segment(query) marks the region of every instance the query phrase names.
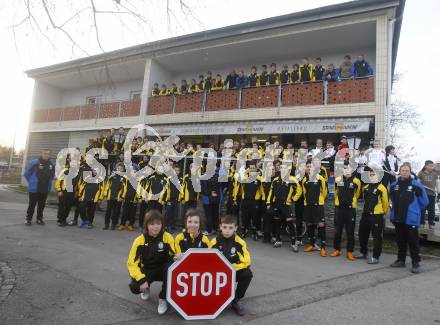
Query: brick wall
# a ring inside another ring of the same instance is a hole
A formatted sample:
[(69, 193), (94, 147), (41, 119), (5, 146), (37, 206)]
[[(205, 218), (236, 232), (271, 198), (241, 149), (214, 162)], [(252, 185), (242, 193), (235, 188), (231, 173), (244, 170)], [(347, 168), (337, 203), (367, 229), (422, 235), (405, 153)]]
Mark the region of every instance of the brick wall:
[(200, 112), (202, 111), (202, 107), (204, 95), (203, 93), (193, 93), (195, 94), (190, 94), (179, 96), (179, 95), (175, 97), (176, 101), (175, 106), (175, 112), (177, 113), (190, 112)]
[(110, 103), (100, 104), (99, 109), (99, 118), (111, 118), (118, 117), (119, 115), (119, 107), (120, 103), (118, 102), (113, 102), (115, 103)]
[(225, 91), (213, 91), (207, 95), (206, 110), (208, 111), (223, 110), (227, 110), (238, 109), (239, 90), (227, 90)]
[(48, 116), (48, 110), (46, 109), (38, 109), (40, 110), (35, 110), (33, 114), (33, 119), (35, 123), (46, 122), (47, 122)]
[(369, 79), (345, 80), (338, 82), (332, 82), (328, 84), (328, 104), (340, 104), (351, 103), (374, 102), (374, 78)]
[(84, 105), (86, 106), (81, 106), (80, 120), (81, 119), (83, 120), (88, 119), (94, 119), (97, 117), (97, 113), (98, 109), (97, 110), (97, 105)]
[(125, 101), (121, 103), (120, 114), (121, 117), (130, 116), (138, 116), (140, 113), (140, 108), (141, 102), (139, 101)]
[(248, 108), (255, 108), (274, 107), (278, 107), (278, 86), (268, 86), (270, 87), (252, 88), (247, 88), (242, 90), (242, 100), (241, 107), (245, 109)]
[(295, 84), (285, 85), (282, 90), (282, 106), (292, 106), (315, 105), (324, 105), (324, 90), (322, 82), (315, 82), (317, 83)]
[(79, 120), (80, 118), (80, 106), (76, 106), (72, 107), (65, 107), (64, 109), (63, 116), (63, 120), (66, 121), (75, 120)]
[(149, 115), (164, 114), (168, 114), (172, 113), (173, 107), (173, 96), (158, 96), (156, 97), (150, 97), (148, 100), (148, 105), (147, 114)]

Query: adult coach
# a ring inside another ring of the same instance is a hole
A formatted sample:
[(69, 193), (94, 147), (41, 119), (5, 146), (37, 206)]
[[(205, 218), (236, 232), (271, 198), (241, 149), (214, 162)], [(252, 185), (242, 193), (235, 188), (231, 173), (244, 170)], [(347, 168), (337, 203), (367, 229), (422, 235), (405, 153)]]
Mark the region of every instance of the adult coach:
[(403, 164), (400, 168), (400, 177), (390, 186), (390, 198), (392, 203), (392, 207), (390, 217), (391, 222), (395, 225), (396, 237), (398, 252), (397, 260), (390, 266), (395, 267), (405, 267), (407, 248), (409, 247), (412, 263), (411, 273), (420, 273), (420, 251), (418, 233), (418, 229), (421, 222), (421, 212), (428, 204), (428, 199), (426, 191), (421, 183), (411, 177), (411, 166), (408, 164)]
[(55, 172), (55, 167), (49, 158), (50, 151), (47, 149), (43, 149), (41, 155), (38, 159), (31, 160), (26, 167), (24, 175), (28, 183), (29, 201), (26, 218), (26, 225), (30, 226), (36, 206), (37, 206), (37, 219), (36, 223), (40, 225), (44, 225), (43, 217), (43, 213), (48, 193), (51, 189), (51, 185)]

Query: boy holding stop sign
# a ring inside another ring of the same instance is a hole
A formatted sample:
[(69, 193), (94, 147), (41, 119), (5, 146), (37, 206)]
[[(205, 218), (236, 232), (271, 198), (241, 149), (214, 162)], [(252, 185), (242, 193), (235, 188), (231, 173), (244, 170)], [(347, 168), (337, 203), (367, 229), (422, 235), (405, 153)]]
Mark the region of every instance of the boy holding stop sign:
[(252, 279), (253, 275), (250, 269), (251, 263), (251, 258), (245, 241), (236, 234), (237, 228), (237, 220), (235, 216), (231, 215), (225, 215), (220, 220), (220, 231), (217, 237), (211, 240), (209, 247), (218, 249), (234, 267), (236, 270), (236, 276), (237, 284), (234, 301), (232, 303), (232, 308), (239, 316), (243, 316), (245, 314), (244, 309), (239, 300), (244, 297), (247, 289)]

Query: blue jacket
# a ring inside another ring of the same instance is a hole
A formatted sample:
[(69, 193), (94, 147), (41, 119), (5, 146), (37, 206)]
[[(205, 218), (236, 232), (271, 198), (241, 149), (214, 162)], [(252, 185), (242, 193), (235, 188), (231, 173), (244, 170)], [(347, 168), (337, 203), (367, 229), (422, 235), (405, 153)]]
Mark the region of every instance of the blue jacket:
[[(49, 159), (48, 164), (48, 169), (45, 171), (44, 166), (40, 161), (40, 157), (39, 159), (34, 159), (29, 162), (25, 169), (24, 176), (28, 183), (28, 192), (33, 193), (39, 192), (39, 182), (45, 177), (48, 181), (47, 192), (50, 192), (52, 184), (53, 179), (55, 174), (55, 166)], [(47, 189), (40, 189), (40, 192), (44, 191)]]
[(339, 81), (340, 77), (339, 74), (339, 70), (337, 69), (335, 69), (331, 72), (327, 70), (326, 70), (323, 76), (323, 80), (330, 81)]
[[(354, 78), (360, 78), (370, 76), (374, 75), (373, 74), (373, 70), (370, 64), (364, 60), (365, 61), (360, 62), (356, 61), (352, 64), (351, 73)], [(361, 73), (359, 72), (362, 71)]]
[(392, 205), (390, 216), (391, 222), (399, 222), (414, 226), (419, 226), (421, 222), (421, 211), (427, 207), (429, 201), (427, 194), (422, 184), (418, 180), (412, 179), (407, 182), (399, 178), (395, 182), (391, 184), (390, 191), (390, 197)]
[(248, 83), (248, 79), (247, 76), (243, 75), (243, 76), (241, 79), (238, 75), (236, 78), (236, 86), (238, 89), (247, 87)]

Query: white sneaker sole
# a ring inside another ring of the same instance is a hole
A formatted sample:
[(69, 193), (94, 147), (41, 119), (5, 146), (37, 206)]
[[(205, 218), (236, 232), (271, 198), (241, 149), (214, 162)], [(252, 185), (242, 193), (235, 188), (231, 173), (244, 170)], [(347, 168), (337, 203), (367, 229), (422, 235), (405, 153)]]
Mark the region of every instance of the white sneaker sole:
[(140, 296), (141, 300), (145, 301), (149, 300), (149, 294), (141, 293)]

